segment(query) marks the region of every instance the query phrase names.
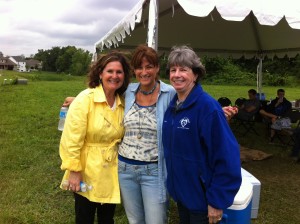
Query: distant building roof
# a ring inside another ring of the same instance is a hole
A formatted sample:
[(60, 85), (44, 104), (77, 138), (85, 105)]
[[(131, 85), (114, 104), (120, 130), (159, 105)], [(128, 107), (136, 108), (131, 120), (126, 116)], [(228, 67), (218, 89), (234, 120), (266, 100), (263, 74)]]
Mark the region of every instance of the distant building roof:
[(10, 56), (13, 58), (18, 62), (25, 62), (25, 58), (21, 56)]
[(33, 67), (42, 63), (38, 60), (32, 59), (27, 59), (26, 62), (27, 65), (31, 67), (33, 66)]
[(9, 57), (4, 57), (0, 55), (0, 65), (13, 65), (13, 66), (17, 65), (17, 64), (10, 60)]

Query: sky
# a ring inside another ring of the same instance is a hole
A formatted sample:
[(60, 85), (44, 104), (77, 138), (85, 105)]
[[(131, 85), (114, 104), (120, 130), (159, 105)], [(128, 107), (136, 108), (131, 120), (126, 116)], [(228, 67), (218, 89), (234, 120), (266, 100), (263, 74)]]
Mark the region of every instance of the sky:
[(37, 53), (39, 49), (47, 50), (53, 47), (59, 47), (74, 46), (94, 53), (94, 44), (99, 40), (116, 24), (121, 20), (139, 0), (0, 0), (0, 51), (6, 56), (15, 56), (24, 55), (28, 57)]

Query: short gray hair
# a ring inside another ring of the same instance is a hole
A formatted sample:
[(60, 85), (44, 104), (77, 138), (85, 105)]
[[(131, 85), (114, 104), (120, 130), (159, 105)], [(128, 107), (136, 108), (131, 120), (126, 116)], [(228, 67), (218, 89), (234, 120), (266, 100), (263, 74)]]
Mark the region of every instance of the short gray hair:
[(200, 59), (194, 51), (189, 47), (184, 45), (182, 46), (176, 46), (172, 47), (171, 51), (168, 57), (167, 69), (167, 73), (169, 76), (170, 68), (170, 67), (175, 66), (179, 66), (188, 67), (192, 69), (194, 74), (198, 76), (196, 80), (197, 83), (205, 74), (206, 73), (205, 68), (201, 62)]

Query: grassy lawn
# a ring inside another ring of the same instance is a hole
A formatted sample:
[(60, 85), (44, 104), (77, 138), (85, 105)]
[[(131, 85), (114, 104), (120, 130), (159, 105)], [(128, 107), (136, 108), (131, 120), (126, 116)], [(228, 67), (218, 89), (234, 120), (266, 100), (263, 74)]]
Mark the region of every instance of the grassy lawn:
[[(0, 85), (0, 174), (1, 178), (0, 187), (0, 223), (8, 224), (43, 223), (74, 223), (73, 198), (71, 192), (64, 192), (59, 189), (60, 181), (63, 173), (60, 169), (60, 158), (58, 152), (58, 146), (61, 133), (57, 130), (59, 109), (65, 97), (77, 95), (85, 86), (84, 79), (80, 77), (73, 77), (57, 75), (50, 80), (45, 76), (37, 74), (22, 74), (22, 77), (29, 78), (28, 85)], [(259, 132), (259, 137), (250, 133), (245, 137), (241, 137), (237, 132), (236, 136), (240, 144), (246, 147), (260, 150), (273, 155), (269, 160), (244, 162), (242, 166), (261, 181), (261, 198), (258, 219), (251, 221), (255, 224), (271, 223), (285, 224), (283, 223), (295, 224), (300, 223), (299, 209), (300, 205), (300, 164), (295, 164), (288, 156), (290, 148), (278, 144), (269, 146), (264, 124), (257, 122), (256, 127)], [(218, 86), (208, 85), (203, 88), (214, 97), (227, 96), (234, 102), (237, 97), (247, 97), (248, 89), (256, 87), (242, 86)], [(292, 100), (300, 98), (300, 88), (284, 88), (288, 99)], [(116, 224), (128, 223), (121, 205), (119, 205), (116, 215)], [(169, 224), (177, 223), (177, 217), (175, 205), (171, 203)], [(278, 87), (263, 87), (267, 98), (274, 98)], [(0, 83), (3, 83), (3, 78), (7, 76), (0, 76)]]

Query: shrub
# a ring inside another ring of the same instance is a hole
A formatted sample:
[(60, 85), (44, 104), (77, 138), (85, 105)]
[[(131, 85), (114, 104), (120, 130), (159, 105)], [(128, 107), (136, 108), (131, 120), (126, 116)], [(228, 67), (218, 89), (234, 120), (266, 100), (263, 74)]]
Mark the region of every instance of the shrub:
[(276, 74), (264, 73), (263, 76), (263, 81), (264, 85), (275, 86), (286, 86), (288, 83), (289, 79), (287, 74), (282, 75)]

